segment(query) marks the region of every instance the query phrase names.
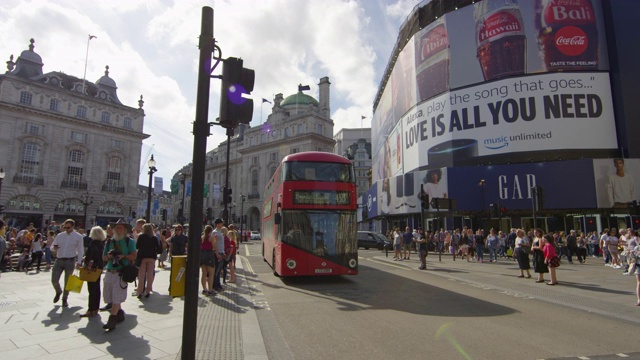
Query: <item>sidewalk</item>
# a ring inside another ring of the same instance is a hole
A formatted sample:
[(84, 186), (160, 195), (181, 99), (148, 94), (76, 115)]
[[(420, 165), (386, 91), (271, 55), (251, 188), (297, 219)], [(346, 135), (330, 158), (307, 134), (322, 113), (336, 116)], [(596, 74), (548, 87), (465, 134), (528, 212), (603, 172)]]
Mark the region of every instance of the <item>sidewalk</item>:
[[(506, 259), (499, 259), (497, 263), (488, 262), (489, 257), (485, 254), (485, 263), (479, 263), (475, 261), (468, 262), (457, 257), (454, 262), (451, 255), (443, 254), (442, 261), (438, 261), (438, 255), (430, 252), (427, 258), (427, 269), (425, 273), (444, 277), (460, 284), (479, 287), (488, 291), (497, 291), (518, 298), (531, 298), (579, 309), (640, 324), (640, 307), (636, 306), (636, 275), (622, 275), (622, 270), (605, 267), (602, 258), (587, 258), (586, 264), (580, 264), (576, 261), (571, 265), (564, 259), (557, 271), (559, 286), (549, 286), (534, 281), (538, 275), (531, 270), (532, 279), (518, 278), (519, 272), (517, 262)], [(411, 253), (411, 260), (393, 261), (393, 253), (388, 257), (375, 255), (374, 260), (389, 262), (397, 266), (403, 266), (417, 270), (419, 263), (417, 254)], [(549, 282), (549, 273), (544, 278)]]
[[(1, 273), (0, 278), (0, 347), (3, 357), (9, 359), (111, 359), (115, 358), (132, 359), (175, 359), (179, 356), (182, 344), (184, 299), (168, 297), (169, 270), (157, 269), (153, 287), (156, 291), (147, 299), (130, 296), (134, 288), (131, 284), (127, 290), (129, 295), (123, 306), (127, 319), (113, 331), (108, 333), (101, 328), (108, 318), (108, 312), (101, 312), (99, 316), (88, 319), (78, 317), (86, 310), (88, 295), (85, 283), (80, 294), (73, 293), (69, 294), (69, 308), (61, 308), (61, 302), (53, 304), (54, 291), (51, 284), (51, 272), (30, 273), (16, 272)], [(200, 295), (199, 300), (196, 357), (200, 359), (268, 359), (250, 293), (244, 275), (244, 259), (238, 256), (237, 273), (237, 283), (226, 285), (226, 291), (211, 298)]]

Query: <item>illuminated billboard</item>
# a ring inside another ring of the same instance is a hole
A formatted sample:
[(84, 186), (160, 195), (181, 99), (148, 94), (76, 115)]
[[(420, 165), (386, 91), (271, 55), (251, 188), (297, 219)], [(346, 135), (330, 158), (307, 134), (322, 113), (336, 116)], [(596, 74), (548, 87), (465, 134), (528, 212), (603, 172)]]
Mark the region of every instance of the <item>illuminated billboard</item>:
[(508, 156), (509, 161), (528, 161), (531, 153), (552, 152), (558, 157), (567, 151), (598, 150), (606, 151), (617, 148), (605, 34), (600, 0), (484, 0), (442, 16), (415, 33), (400, 52), (376, 106), (372, 123), (373, 155), (373, 181), (413, 171), (453, 166), (482, 164), (486, 158), (500, 164), (501, 157)]

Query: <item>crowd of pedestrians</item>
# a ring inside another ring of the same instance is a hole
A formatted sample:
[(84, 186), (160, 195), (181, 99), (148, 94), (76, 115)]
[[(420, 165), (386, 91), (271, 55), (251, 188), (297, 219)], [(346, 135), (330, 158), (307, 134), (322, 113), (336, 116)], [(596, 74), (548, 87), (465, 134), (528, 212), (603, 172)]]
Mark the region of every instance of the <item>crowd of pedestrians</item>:
[[(82, 229), (75, 229), (75, 220), (69, 219), (58, 225), (54, 223), (44, 229), (36, 229), (32, 223), (23, 229), (9, 228), (0, 218), (0, 271), (41, 272), (50, 272), (54, 292), (53, 303), (61, 302), (61, 307), (69, 307), (69, 293), (67, 286), (70, 276), (79, 269), (97, 271), (97, 281), (86, 281), (89, 294), (87, 310), (79, 317), (93, 317), (101, 311), (109, 311), (110, 315), (104, 329), (110, 331), (115, 329), (117, 324), (125, 320), (125, 313), (122, 306), (128, 295), (128, 283), (123, 280), (122, 270), (134, 263), (137, 268), (137, 286), (132, 294), (141, 300), (148, 298), (155, 292), (153, 285), (155, 276), (159, 275), (173, 256), (188, 255), (187, 237), (182, 225), (160, 228), (141, 219), (136, 221), (135, 227), (121, 219), (108, 225), (105, 229), (96, 225), (87, 233)], [(201, 252), (199, 262), (202, 269), (202, 293), (210, 297), (224, 290), (220, 277), (224, 276), (222, 283), (235, 282), (235, 258), (238, 236), (232, 224), (225, 228), (222, 219), (215, 219), (215, 229), (207, 225), (201, 239)], [(101, 297), (106, 305), (100, 308)]]
[[(426, 258), (429, 252), (438, 253), (450, 253), (455, 261), (457, 257), (470, 261), (485, 262), (485, 253), (489, 253), (489, 262), (497, 262), (501, 259), (508, 261), (517, 261), (519, 270), (518, 278), (532, 278), (531, 270), (537, 274), (535, 282), (553, 286), (559, 284), (556, 272), (563, 258), (570, 264), (574, 264), (574, 259), (581, 264), (585, 264), (588, 258), (603, 258), (605, 266), (622, 270), (624, 275), (636, 275), (637, 306), (640, 306), (640, 266), (637, 266), (640, 256), (640, 249), (637, 230), (629, 229), (606, 229), (599, 235), (595, 232), (583, 233), (574, 230), (545, 233), (542, 229), (525, 230), (512, 228), (508, 234), (491, 228), (486, 236), (483, 229), (474, 230), (466, 227), (462, 229), (431, 231), (424, 232), (420, 229), (411, 230), (406, 226), (404, 233), (397, 227), (386, 233), (394, 248), (394, 261), (409, 260), (411, 251), (417, 252), (420, 259), (420, 270), (427, 270)], [(548, 272), (550, 278), (547, 283), (544, 277)]]

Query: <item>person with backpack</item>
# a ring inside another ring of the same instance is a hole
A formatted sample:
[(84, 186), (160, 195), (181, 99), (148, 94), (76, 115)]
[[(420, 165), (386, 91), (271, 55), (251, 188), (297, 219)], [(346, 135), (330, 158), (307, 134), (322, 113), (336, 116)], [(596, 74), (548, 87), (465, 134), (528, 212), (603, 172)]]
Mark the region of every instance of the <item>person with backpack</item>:
[(125, 314), (120, 305), (126, 300), (128, 283), (122, 279), (120, 274), (122, 269), (135, 261), (137, 255), (136, 244), (134, 240), (129, 238), (127, 234), (131, 231), (131, 226), (121, 218), (117, 222), (108, 224), (113, 228), (113, 238), (109, 240), (105, 246), (103, 254), (103, 259), (106, 263), (105, 270), (105, 276), (103, 286), (103, 292), (104, 302), (112, 304), (108, 321), (102, 328), (109, 331), (115, 330), (117, 323), (124, 321)]

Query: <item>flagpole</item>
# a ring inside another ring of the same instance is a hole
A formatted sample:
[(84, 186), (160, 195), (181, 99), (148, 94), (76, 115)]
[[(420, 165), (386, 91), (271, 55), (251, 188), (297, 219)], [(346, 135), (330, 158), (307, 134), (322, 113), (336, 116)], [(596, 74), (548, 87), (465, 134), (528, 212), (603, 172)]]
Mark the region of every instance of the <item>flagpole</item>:
[(88, 56), (90, 40), (93, 38), (97, 38), (97, 36), (94, 36), (90, 34), (88, 34), (88, 38), (86, 50), (85, 63), (82, 86), (83, 96), (85, 93), (85, 87), (86, 75), (88, 60)]
[(264, 101), (261, 101), (261, 114), (260, 125), (262, 125), (263, 121), (263, 107)]

